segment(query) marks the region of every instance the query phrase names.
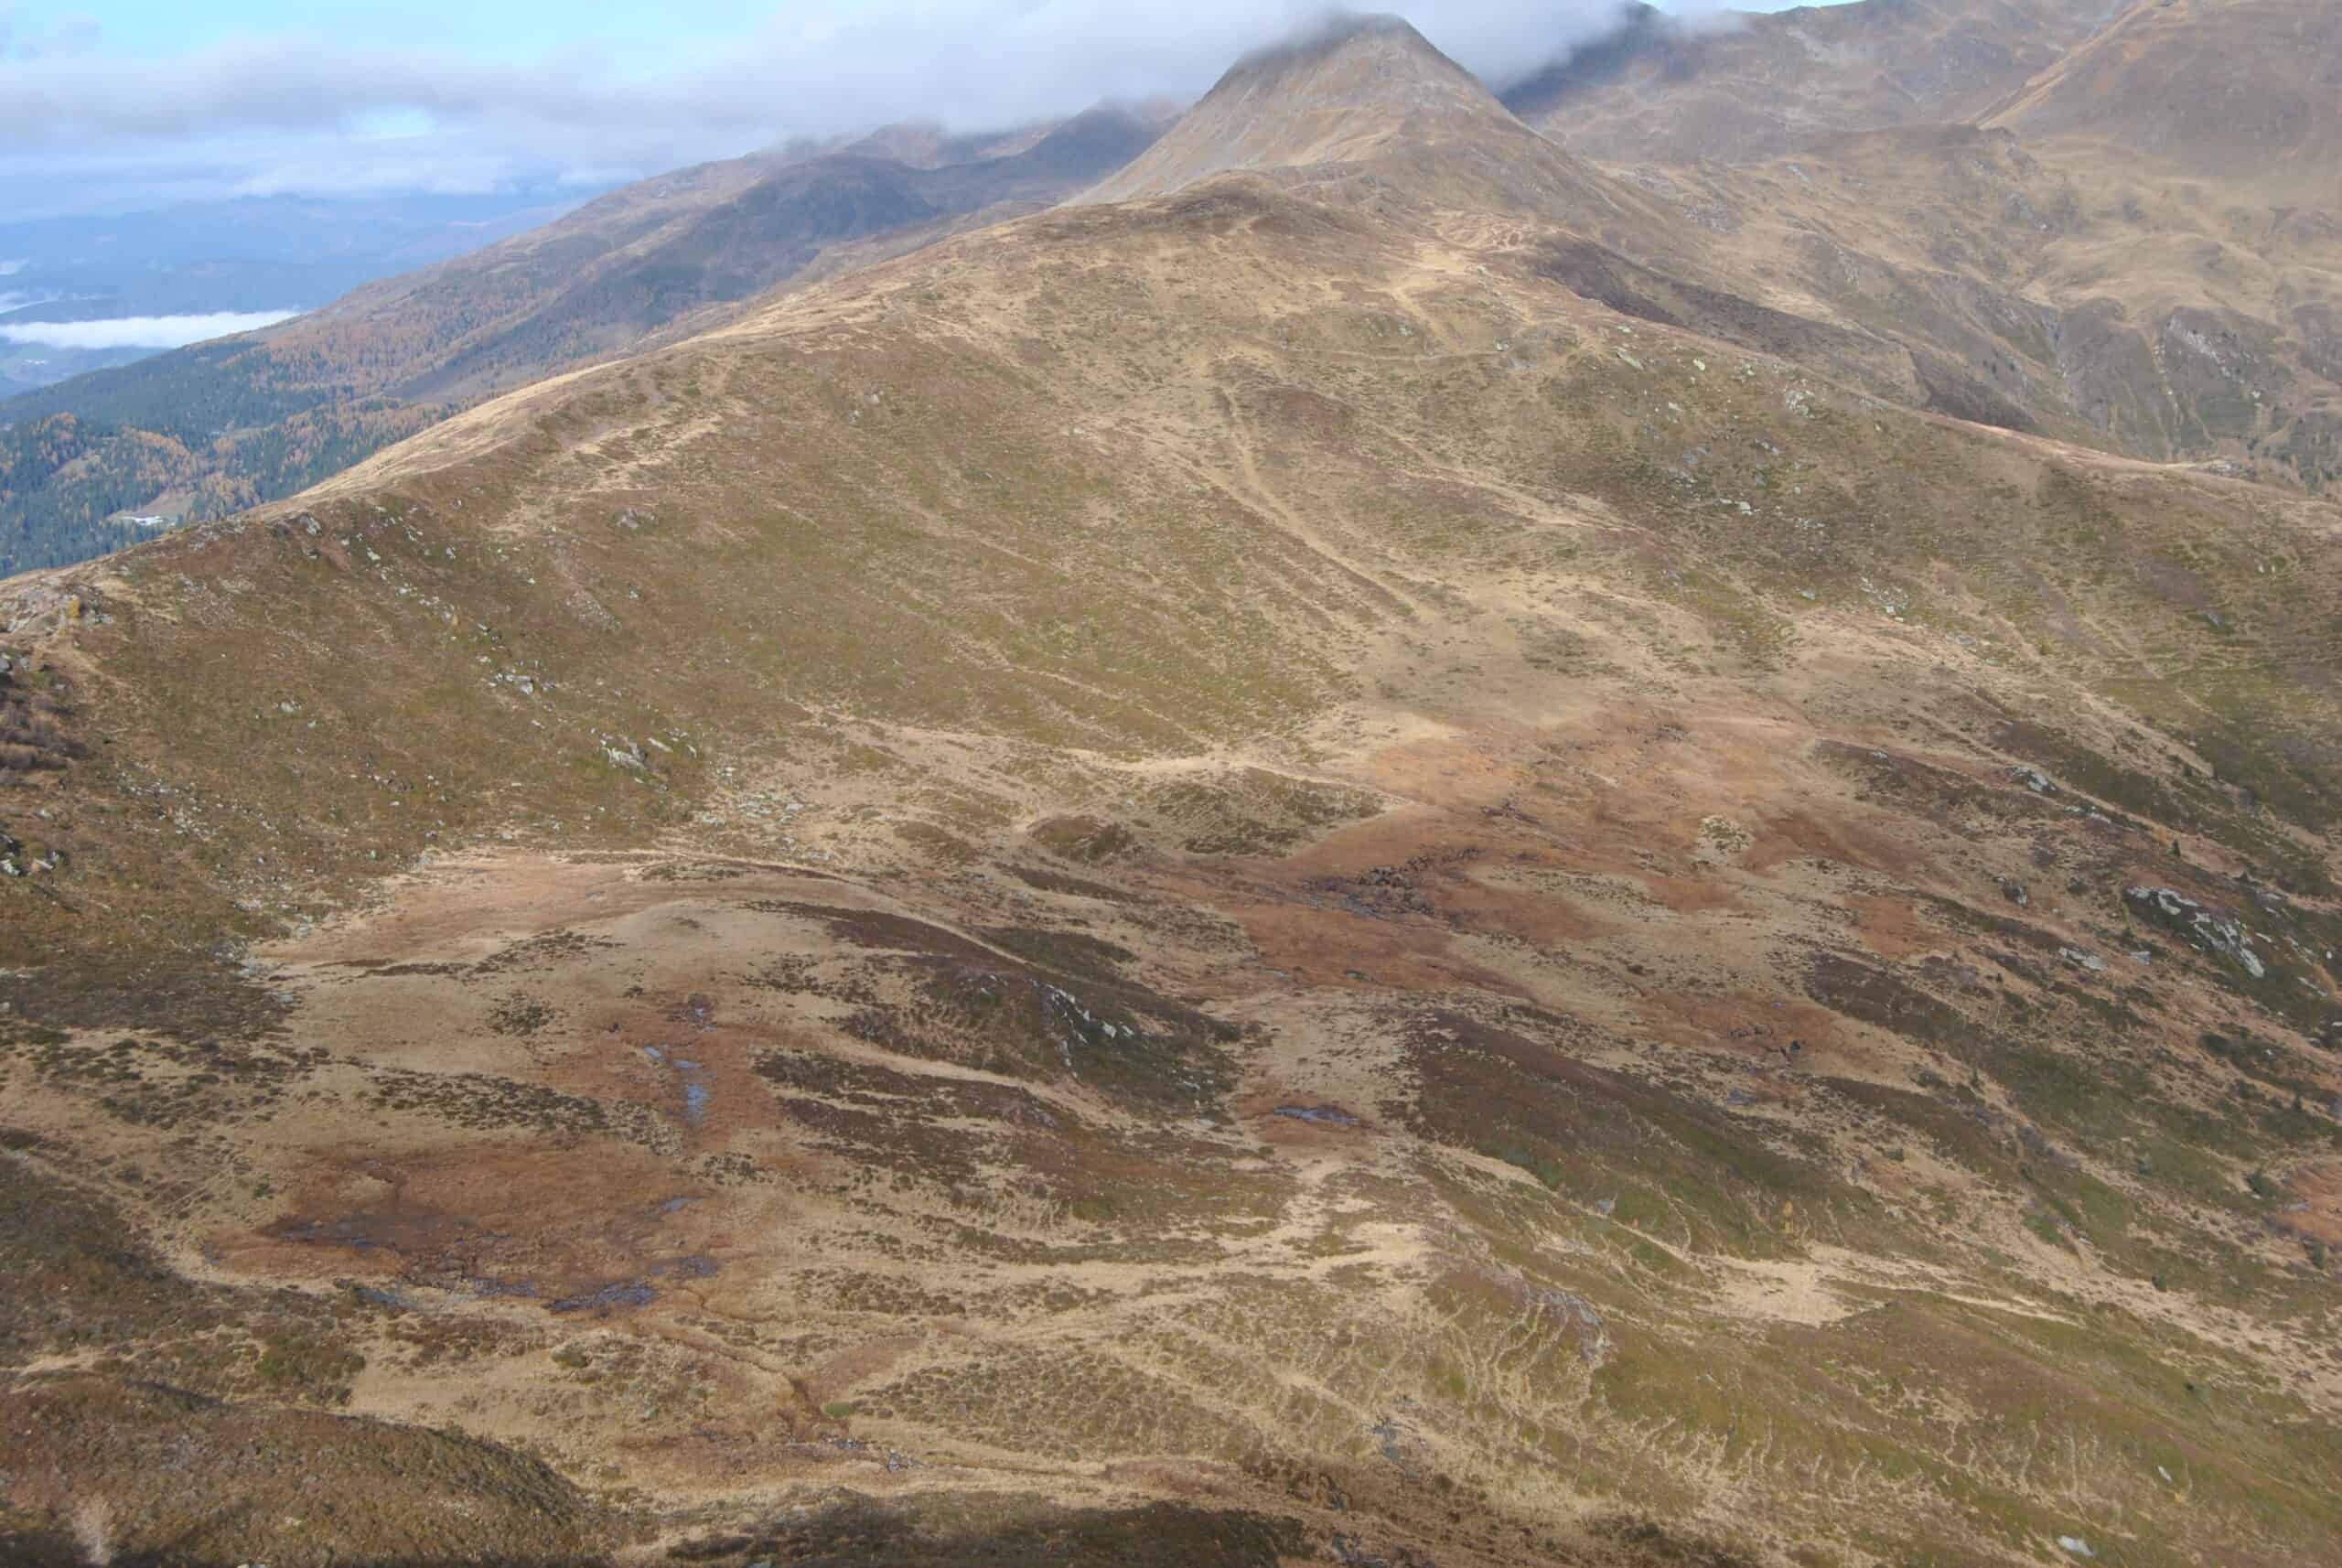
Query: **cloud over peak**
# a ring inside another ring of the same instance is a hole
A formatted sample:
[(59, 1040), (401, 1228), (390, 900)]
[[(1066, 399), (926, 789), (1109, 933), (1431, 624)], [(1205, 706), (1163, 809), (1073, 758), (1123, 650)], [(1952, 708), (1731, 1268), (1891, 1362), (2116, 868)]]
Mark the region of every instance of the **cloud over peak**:
[[(1086, 0), (808, 0), (746, 34), (667, 51), (682, 62), (648, 72), (586, 48), (511, 64), (417, 48), (352, 46), (326, 32), (244, 34), (172, 58), (137, 58), (106, 46), (0, 54), (0, 186), (20, 188), (44, 158), (59, 175), (161, 161), (201, 165), (218, 185), (199, 194), (296, 188), (290, 170), (367, 188), (472, 188), (579, 167), (641, 174), (807, 135), (821, 136), (912, 118), (977, 129), (1069, 113), (1101, 100), (1198, 96), (1239, 56), (1327, 16), (1323, 0), (1128, 0), (1109, 8)], [(1617, 24), (1627, 0), (1401, 0), (1395, 9), (1468, 68), (1499, 81), (1528, 73)]]

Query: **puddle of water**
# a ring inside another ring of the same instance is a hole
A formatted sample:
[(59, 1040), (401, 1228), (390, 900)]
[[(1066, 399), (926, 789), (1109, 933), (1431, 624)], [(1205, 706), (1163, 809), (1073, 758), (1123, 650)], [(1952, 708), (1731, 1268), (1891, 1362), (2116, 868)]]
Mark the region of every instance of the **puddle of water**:
[(1332, 1106), (1279, 1106), (1273, 1112), (1278, 1116), (1319, 1124), (1344, 1126), (1359, 1126), (1363, 1124), (1361, 1119)]
[[(712, 1091), (705, 1084), (687, 1080), (682, 1086), (685, 1122), (691, 1126), (697, 1127), (703, 1124), (712, 1101)], [(647, 1059), (656, 1066), (673, 1069), (683, 1074), (696, 1074), (704, 1069), (700, 1061), (670, 1055), (661, 1047), (652, 1046), (639, 1047)]]
[(356, 1220), (349, 1218), (330, 1220), (315, 1220), (301, 1224), (281, 1227), (272, 1233), (278, 1239), (297, 1243), (341, 1246), (361, 1251), (370, 1251), (387, 1243), (377, 1240), (360, 1228)]
[(550, 1310), (555, 1313), (588, 1311), (604, 1314), (615, 1308), (646, 1305), (657, 1299), (658, 1290), (639, 1281), (606, 1285), (591, 1293), (556, 1300), (551, 1304)]
[(684, 1208), (701, 1201), (697, 1197), (681, 1196), (665, 1200), (656, 1206), (656, 1211), (662, 1215), (671, 1215), (681, 1211)]
[(475, 1276), (462, 1282), (467, 1294), (482, 1298), (514, 1297), (527, 1299), (535, 1299), (539, 1294), (536, 1285), (526, 1282), (514, 1282)]

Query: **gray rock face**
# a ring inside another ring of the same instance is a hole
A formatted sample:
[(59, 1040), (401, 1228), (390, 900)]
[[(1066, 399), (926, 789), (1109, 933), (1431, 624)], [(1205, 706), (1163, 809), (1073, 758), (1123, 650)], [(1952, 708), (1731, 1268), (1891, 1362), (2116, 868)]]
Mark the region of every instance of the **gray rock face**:
[(2194, 899), (2167, 887), (2132, 886), (2125, 891), (2126, 899), (2143, 915), (2183, 937), (2200, 950), (2228, 958), (2255, 981), (2266, 977), (2266, 964), (2251, 948), (2249, 937), (2239, 922), (2220, 916)]

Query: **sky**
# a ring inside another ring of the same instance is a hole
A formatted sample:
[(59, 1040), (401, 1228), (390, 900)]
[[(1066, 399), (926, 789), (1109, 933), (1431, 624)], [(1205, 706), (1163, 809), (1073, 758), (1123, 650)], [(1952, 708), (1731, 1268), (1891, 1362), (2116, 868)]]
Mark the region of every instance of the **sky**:
[[(446, 193), (601, 186), (767, 145), (914, 118), (979, 129), (1072, 113), (1101, 100), (1197, 96), (1240, 54), (1324, 16), (1327, 0), (717, 0), (625, 7), (535, 0), (415, 0), (320, 8), (313, 0), (128, 0), (66, 8), (0, 0), (0, 208), (20, 217), (136, 209), (231, 195)], [(1407, 16), (1439, 47), (1491, 79), (1530, 71), (1614, 26), (1623, 0), (1376, 0)], [(1716, 0), (1671, 0), (1676, 10)]]

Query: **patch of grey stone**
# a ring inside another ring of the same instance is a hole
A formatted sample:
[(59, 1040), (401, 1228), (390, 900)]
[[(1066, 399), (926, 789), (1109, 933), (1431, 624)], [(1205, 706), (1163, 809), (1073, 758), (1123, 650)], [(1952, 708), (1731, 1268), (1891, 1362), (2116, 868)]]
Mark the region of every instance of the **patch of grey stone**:
[(2010, 769), (2010, 777), (2037, 794), (2054, 795), (2059, 792), (2057, 786), (2039, 768), (2020, 765)]
[(2125, 889), (2125, 898), (2143, 914), (2179, 935), (2202, 950), (2228, 958), (2256, 981), (2266, 977), (2266, 964), (2251, 947), (2250, 937), (2238, 921), (2223, 917), (2192, 898), (2171, 888), (2139, 886)]
[(1553, 1315), (1557, 1323), (1565, 1326), (1574, 1319), (1579, 1326), (1579, 1349), (1582, 1360), (1591, 1367), (1598, 1367), (1606, 1359), (1611, 1345), (1604, 1321), (1589, 1302), (1569, 1292), (1549, 1288), (1539, 1291), (1536, 1298), (1540, 1305)]

